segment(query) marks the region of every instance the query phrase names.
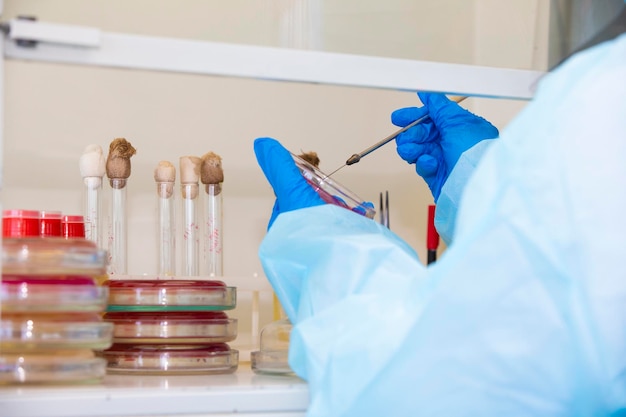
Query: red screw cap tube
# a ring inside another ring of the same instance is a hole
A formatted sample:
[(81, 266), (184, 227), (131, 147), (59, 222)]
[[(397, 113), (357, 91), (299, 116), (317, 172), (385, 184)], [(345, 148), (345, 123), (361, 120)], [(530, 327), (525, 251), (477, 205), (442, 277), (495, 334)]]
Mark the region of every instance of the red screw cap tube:
[(427, 238), (427, 264), (430, 264), (436, 261), (437, 253), (437, 249), (439, 245), (439, 235), (436, 229), (434, 223), (436, 205), (429, 205), (428, 210)]

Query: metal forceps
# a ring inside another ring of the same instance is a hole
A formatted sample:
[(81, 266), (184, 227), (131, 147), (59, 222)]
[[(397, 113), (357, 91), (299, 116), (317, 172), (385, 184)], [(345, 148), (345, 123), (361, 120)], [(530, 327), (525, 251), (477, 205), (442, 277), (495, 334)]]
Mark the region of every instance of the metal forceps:
[(380, 222), (384, 227), (390, 228), (389, 215), (389, 192), (385, 190), (385, 197), (383, 203), (383, 192), (380, 192), (379, 197), (379, 204)]
[[(400, 134), (422, 122), (430, 119), (430, 115), (426, 115), (419, 118), (411, 123), (388, 136), (358, 154), (354, 154), (347, 159), (346, 163), (342, 165), (326, 176), (329, 177), (333, 175), (344, 167), (358, 163), (361, 159), (394, 139)], [(466, 96), (457, 96), (450, 99), (456, 103), (460, 103), (466, 99)]]

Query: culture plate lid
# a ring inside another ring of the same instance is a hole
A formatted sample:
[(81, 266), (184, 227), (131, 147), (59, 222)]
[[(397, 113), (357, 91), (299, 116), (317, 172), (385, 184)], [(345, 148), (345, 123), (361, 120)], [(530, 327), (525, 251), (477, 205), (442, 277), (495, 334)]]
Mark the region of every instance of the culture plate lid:
[(237, 319), (229, 318), (223, 311), (161, 312), (107, 312), (102, 319), (114, 325), (113, 337), (116, 344), (137, 344), (141, 343), (150, 344), (206, 344), (233, 341), (237, 335)]
[(107, 362), (107, 371), (115, 373), (179, 374), (197, 374), (232, 373), (238, 368), (238, 351), (232, 349), (225, 343), (215, 343), (201, 346), (185, 345), (134, 345), (116, 344), (101, 353)]
[(94, 242), (83, 239), (46, 238), (33, 237), (29, 238), (7, 238), (2, 240), (2, 274), (48, 275), (53, 274), (60, 275), (90, 275), (97, 276), (106, 273), (106, 251), (98, 249)]
[(31, 275), (3, 274), (0, 286), (0, 305), (2, 312), (72, 312), (89, 311), (100, 312), (105, 311), (108, 297), (108, 288), (95, 285), (93, 278), (89, 276), (47, 275)]
[(73, 351), (53, 352), (41, 354), (31, 353), (0, 353), (0, 384), (40, 384), (97, 383), (106, 375), (106, 360), (95, 356), (91, 350), (82, 351), (72, 350)]
[(236, 305), (236, 288), (227, 286), (224, 282), (216, 280), (185, 280), (181, 279), (165, 280), (139, 280), (110, 280), (105, 283), (109, 289), (108, 311), (112, 312), (119, 311), (208, 311), (233, 309)]

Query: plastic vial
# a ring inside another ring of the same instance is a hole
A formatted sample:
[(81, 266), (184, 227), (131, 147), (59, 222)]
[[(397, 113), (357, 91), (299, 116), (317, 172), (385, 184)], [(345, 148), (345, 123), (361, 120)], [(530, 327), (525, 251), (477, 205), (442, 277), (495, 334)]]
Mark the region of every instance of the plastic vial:
[(3, 210), (3, 237), (8, 238), (36, 237), (40, 236), (41, 231), (40, 226), (40, 212), (35, 210)]

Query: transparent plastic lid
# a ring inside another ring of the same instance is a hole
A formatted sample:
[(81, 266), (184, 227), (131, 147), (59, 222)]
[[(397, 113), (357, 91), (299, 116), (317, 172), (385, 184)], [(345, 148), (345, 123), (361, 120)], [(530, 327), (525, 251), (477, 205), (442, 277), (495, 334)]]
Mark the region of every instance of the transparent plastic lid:
[(96, 357), (91, 350), (80, 351), (72, 350), (39, 354), (35, 353), (21, 353), (17, 354), (5, 353), (0, 354), (0, 384), (44, 384), (46, 385), (75, 383), (97, 383), (106, 375), (106, 360)]
[(288, 355), (292, 325), (288, 319), (283, 319), (268, 324), (262, 329), (260, 337), (260, 351), (251, 352), (251, 367), (253, 371), (257, 373), (278, 374), (294, 374), (288, 363)]
[(236, 288), (228, 287), (222, 281), (214, 280), (178, 280), (110, 280), (105, 283), (109, 288), (109, 302), (108, 311), (197, 311), (228, 310), (236, 307)]
[(63, 275), (103, 275), (106, 271), (106, 252), (97, 248), (94, 242), (83, 239), (68, 239), (52, 237), (48, 238), (7, 238), (2, 241), (2, 274), (17, 274), (40, 275), (52, 274)]
[(125, 345), (116, 344), (101, 353), (107, 362), (107, 368), (109, 372), (126, 373), (172, 374), (191, 374), (232, 373), (238, 368), (238, 351), (232, 349), (225, 343), (215, 343), (201, 346), (157, 345)]
[(88, 311), (101, 312), (106, 309), (108, 294), (108, 288), (94, 285), (92, 277), (78, 276), (37, 276), (8, 274), (3, 276), (0, 285), (0, 306), (3, 312), (61, 312)]
[(150, 344), (206, 344), (231, 341), (235, 339), (237, 334), (237, 320), (229, 318), (223, 311), (198, 311), (194, 312), (109, 312), (104, 315), (104, 320), (114, 324), (114, 344), (137, 344), (141, 343)]
[(3, 313), (0, 322), (0, 352), (12, 352), (43, 351), (73, 349), (105, 349), (112, 345), (113, 325), (102, 321), (99, 313), (42, 313), (38, 314), (26, 313)]
[(306, 180), (326, 203), (336, 205), (350, 210), (354, 212), (365, 216), (371, 219), (375, 216), (376, 212), (372, 203), (364, 201), (354, 193), (325, 174), (315, 166), (296, 155), (292, 154), (295, 162)]

